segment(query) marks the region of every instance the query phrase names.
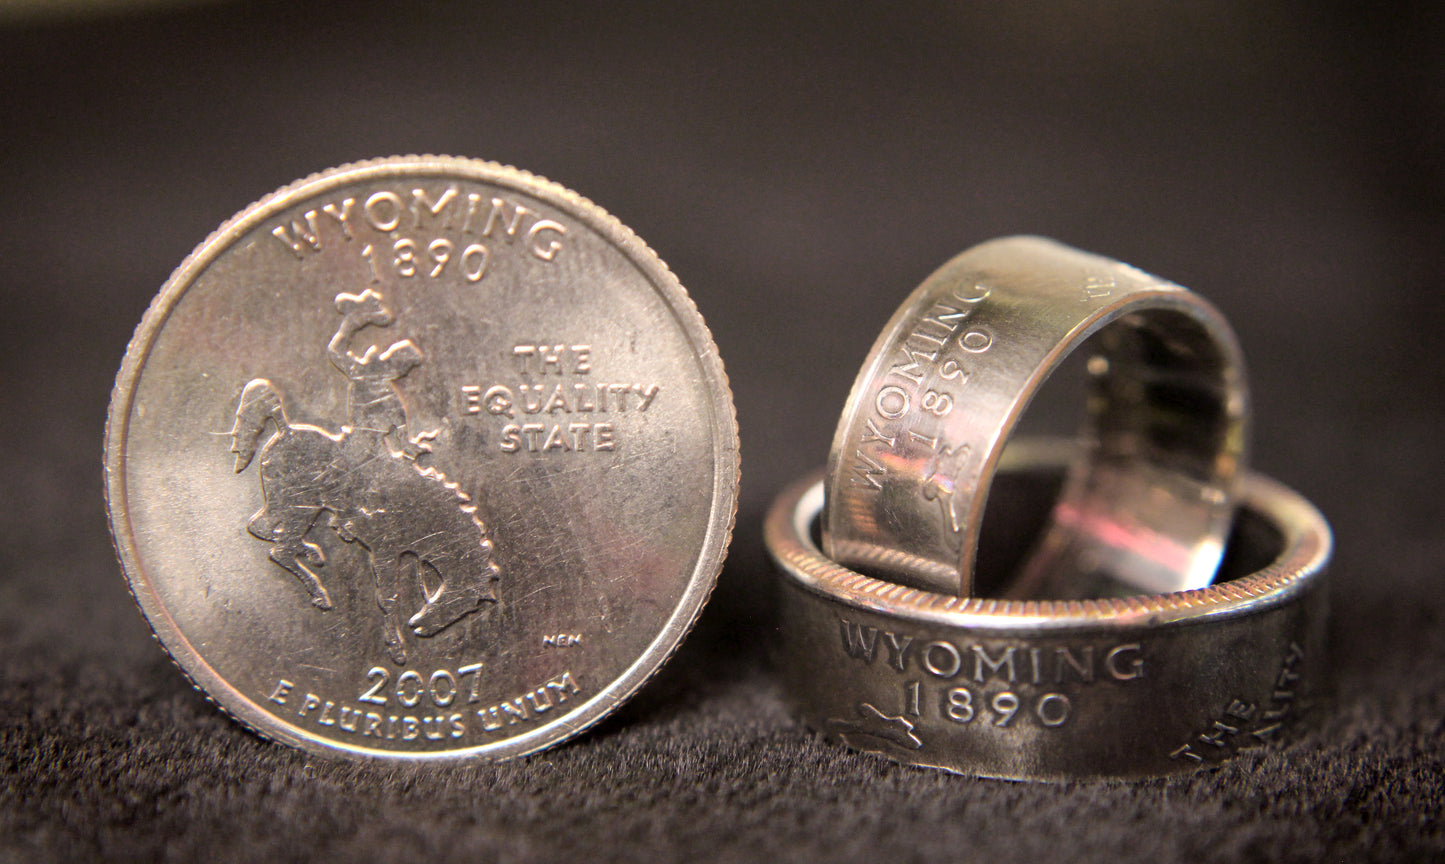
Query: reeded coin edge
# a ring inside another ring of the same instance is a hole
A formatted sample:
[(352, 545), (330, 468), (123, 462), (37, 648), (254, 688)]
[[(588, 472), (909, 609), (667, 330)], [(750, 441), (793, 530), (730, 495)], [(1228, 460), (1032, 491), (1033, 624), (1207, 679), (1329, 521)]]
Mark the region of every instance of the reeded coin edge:
[(1322, 579), (1332, 552), (1333, 538), (1325, 518), (1313, 505), (1285, 486), (1256, 473), (1245, 473), (1240, 488), (1242, 504), (1265, 515), (1283, 535), (1284, 548), (1274, 562), (1254, 574), (1214, 586), (1173, 593), (1078, 601), (1014, 601), (944, 595), (878, 580), (841, 566), (826, 558), (810, 538), (811, 524), (822, 509), (822, 471), (804, 477), (778, 495), (763, 528), (770, 555), (787, 576), (814, 593), (865, 610), (944, 626), (994, 631), (1074, 630), (1188, 624), (1208, 619), (1246, 615), (1287, 603)]
[[(632, 230), (589, 199), (540, 175), (497, 162), (444, 155), (412, 154), (347, 163), (306, 176), (250, 203), (211, 232), (175, 269), (152, 300), (128, 343), (112, 392), (104, 436), (104, 491), (112, 542), (130, 592), (151, 629), (151, 634), (188, 681), (206, 700), (257, 735), (325, 756), (404, 761), (442, 761), (466, 758), (497, 760), (530, 754), (577, 736), (627, 700), (660, 669), (690, 632), (716, 585), (735, 526), (740, 480), (740, 445), (735, 403), (719, 351), (694, 301), (664, 261)], [(169, 614), (142, 565), (126, 503), (125, 451), (135, 387), (157, 337), (175, 305), (205, 269), (256, 225), (303, 200), (348, 183), (383, 177), (439, 175), (502, 185), (551, 204), (589, 226), (623, 253), (662, 297), (691, 346), (713, 399), (709, 407), (715, 459), (712, 515), (688, 585), (663, 628), (634, 663), (595, 696), (547, 726), (505, 740), (470, 748), (416, 753), (366, 749), (310, 735), (266, 712), (224, 679), (206, 662)]]

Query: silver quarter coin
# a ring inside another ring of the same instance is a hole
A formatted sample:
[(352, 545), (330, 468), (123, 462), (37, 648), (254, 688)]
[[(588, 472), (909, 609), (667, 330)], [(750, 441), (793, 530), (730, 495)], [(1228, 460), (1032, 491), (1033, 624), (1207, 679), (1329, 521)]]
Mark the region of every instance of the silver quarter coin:
[(242, 211), (193, 252), (165, 285), (137, 330), (118, 375), (106, 433), (106, 480), (112, 532), (134, 595), (159, 639), (192, 681), (226, 711), (260, 734), (319, 754), (404, 759), (516, 757), (554, 744), (592, 725), (642, 685), (686, 635), (715, 583), (733, 526), (738, 479), (738, 443), (731, 394), (711, 335), (676, 277), (634, 234), (592, 203), (549, 181), (496, 164), (445, 157), (404, 157), (347, 165), (290, 185)]

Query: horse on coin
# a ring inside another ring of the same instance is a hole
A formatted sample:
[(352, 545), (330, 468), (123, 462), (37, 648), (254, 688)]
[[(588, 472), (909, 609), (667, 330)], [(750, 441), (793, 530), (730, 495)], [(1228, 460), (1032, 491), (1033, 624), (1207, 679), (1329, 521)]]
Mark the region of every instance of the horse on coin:
[[(369, 289), (360, 295), (338, 294), (335, 303), (344, 320), (327, 348), (332, 361), (349, 379), (348, 401), (351, 422), (334, 433), (318, 426), (291, 422), (281, 390), (267, 378), (252, 379), (242, 390), (230, 433), (237, 474), (258, 460), (264, 507), (249, 520), (248, 532), (272, 543), (270, 558), (298, 580), (317, 609), (330, 609), (333, 602), (317, 570), (325, 565), (324, 550), (306, 537), (323, 514), (340, 539), (364, 546), (372, 570), (388, 656), (398, 665), (405, 664), (406, 648), (398, 610), (403, 579), (410, 577), (420, 582), (424, 603), (406, 622), (416, 637), (431, 637), (497, 598), (493, 589), (501, 571), (492, 559), (493, 545), (470, 497), (436, 468), (417, 465), (417, 456), (429, 451), (430, 433), (407, 437), (405, 407), (393, 382), (421, 362), (422, 354), (410, 340), (397, 342), (378, 354), (373, 347), (360, 356), (344, 350), (346, 341), (363, 326), (388, 326), (394, 319), (378, 293)], [(262, 435), (269, 424), (275, 431), (262, 443)]]

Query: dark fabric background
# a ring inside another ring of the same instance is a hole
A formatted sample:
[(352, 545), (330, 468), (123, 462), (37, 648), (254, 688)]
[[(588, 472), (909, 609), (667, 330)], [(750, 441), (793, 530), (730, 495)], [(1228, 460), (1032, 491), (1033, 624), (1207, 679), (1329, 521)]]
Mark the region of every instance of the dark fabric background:
[[(0, 25), (0, 644), (0, 860), (505, 861), (621, 860), (1034, 861), (1422, 860), (1445, 855), (1441, 797), (1445, 789), (1445, 468), (1439, 431), (1445, 418), (1445, 136), (1445, 29), (1438, 4), (1396, 4), (1371, 13), (1322, 3), (923, 2), (913, 4), (605, 7), (542, 4), (226, 3), (72, 21), (24, 19)], [(511, 162), (581, 191), (633, 227), (673, 267), (710, 323), (731, 376), (743, 433), (744, 477), (737, 532), (715, 599), (676, 659), (624, 709), (577, 741), (513, 764), (418, 770), (332, 764), (261, 740), (227, 719), (190, 688), (150, 638), (109, 548), (99, 458), (107, 394), (130, 332), (169, 271), (222, 220), (271, 189), (334, 163), (404, 152), (442, 152)], [(759, 520), (780, 486), (823, 461), (836, 418), (861, 358), (892, 309), (935, 266), (976, 241), (1012, 232), (1046, 234), (1135, 264), (1203, 292), (1233, 320), (1250, 359), (1256, 405), (1254, 464), (1312, 497), (1337, 529), (1330, 704), (1302, 739), (1211, 773), (1163, 781), (1048, 786), (975, 780), (908, 768), (823, 743), (789, 716), (767, 652), (773, 626)]]

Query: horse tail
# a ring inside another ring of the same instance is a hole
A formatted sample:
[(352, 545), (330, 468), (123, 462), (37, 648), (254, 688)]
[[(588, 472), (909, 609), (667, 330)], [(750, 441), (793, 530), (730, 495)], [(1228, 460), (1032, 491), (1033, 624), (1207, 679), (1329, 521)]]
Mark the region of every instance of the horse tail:
[(420, 476), (427, 479), (425, 502), (417, 501), (418, 508), (425, 507), (431, 523), (436, 529), (412, 543), (409, 550), (435, 569), (443, 582), (435, 595), (428, 596), (426, 605), (408, 621), (418, 635), (429, 636), (480, 608), (485, 602), (497, 602), (496, 587), (502, 576), (502, 570), (494, 558), (494, 545), (486, 526), (478, 514), (478, 508), (466, 492), (435, 468), (415, 468)]
[(288, 425), (283, 401), (275, 387), (267, 379), (257, 378), (247, 383), (243, 389), (235, 414), (234, 426), (229, 433), (233, 440), (231, 451), (236, 454), (235, 471), (239, 473), (247, 467), (254, 458), (259, 438), (268, 420), (274, 422), (279, 432), (284, 432)]

